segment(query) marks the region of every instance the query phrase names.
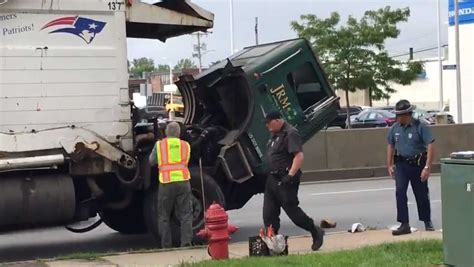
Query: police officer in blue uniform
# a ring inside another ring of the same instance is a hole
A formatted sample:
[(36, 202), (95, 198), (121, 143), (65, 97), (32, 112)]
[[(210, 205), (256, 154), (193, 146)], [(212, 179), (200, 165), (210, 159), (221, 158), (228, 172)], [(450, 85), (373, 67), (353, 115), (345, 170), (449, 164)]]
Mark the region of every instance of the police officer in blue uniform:
[(266, 125), (271, 134), (267, 147), (266, 161), (269, 171), (269, 175), (266, 183), (264, 196), (263, 213), (264, 224), (267, 227), (271, 226), (277, 234), (280, 227), (280, 213), (282, 208), (291, 220), (299, 227), (311, 233), (313, 239), (312, 250), (319, 250), (323, 244), (324, 232), (320, 227), (315, 225), (313, 219), (308, 216), (299, 206), (298, 193), (299, 186), (302, 173), (300, 169), (304, 160), (303, 147), (303, 142), (297, 130), (289, 124), (283, 120), (282, 116), (278, 111), (274, 111), (267, 114), (266, 119)]
[(396, 180), (397, 221), (402, 224), (398, 228), (391, 233), (395, 235), (411, 234), (407, 201), (407, 194), (408, 184), (410, 183), (416, 199), (418, 211), (419, 220), (424, 222), (426, 231), (434, 231), (434, 227), (431, 220), (431, 212), (429, 194), (428, 181), (430, 174), (433, 157), (434, 138), (429, 127), (412, 117), (415, 106), (410, 104), (408, 100), (401, 100), (396, 105), (395, 110), (397, 118), (397, 122), (392, 126), (388, 134), (387, 165), (390, 176)]

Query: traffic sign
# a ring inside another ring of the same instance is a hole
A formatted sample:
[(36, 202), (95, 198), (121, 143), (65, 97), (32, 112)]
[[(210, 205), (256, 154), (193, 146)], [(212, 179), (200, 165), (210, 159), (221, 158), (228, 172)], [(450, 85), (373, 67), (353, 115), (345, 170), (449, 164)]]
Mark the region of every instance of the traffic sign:
[(178, 89), (176, 85), (174, 84), (167, 84), (169, 85), (165, 85), (164, 88), (164, 92), (173, 93), (177, 91)]
[(443, 65), (443, 70), (455, 70), (457, 69), (457, 65), (455, 64), (451, 64), (453, 65)]

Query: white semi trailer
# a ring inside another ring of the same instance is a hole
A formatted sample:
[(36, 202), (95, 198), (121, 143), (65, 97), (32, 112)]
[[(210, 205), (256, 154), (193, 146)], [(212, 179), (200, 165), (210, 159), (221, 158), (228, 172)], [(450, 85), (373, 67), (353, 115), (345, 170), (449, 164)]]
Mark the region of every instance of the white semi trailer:
[(146, 167), (140, 166), (147, 153), (136, 146), (139, 135), (134, 132), (134, 108), (129, 97), (127, 55), (127, 38), (144, 38), (164, 41), (168, 38), (198, 31), (205, 31), (213, 26), (213, 14), (186, 0), (166, 0), (153, 4), (129, 0), (2, 0), (0, 4), (0, 230), (64, 225), (77, 221), (86, 220), (99, 214), (110, 227), (123, 233), (138, 233), (148, 231), (144, 222), (144, 193), (150, 182), (145, 183)]

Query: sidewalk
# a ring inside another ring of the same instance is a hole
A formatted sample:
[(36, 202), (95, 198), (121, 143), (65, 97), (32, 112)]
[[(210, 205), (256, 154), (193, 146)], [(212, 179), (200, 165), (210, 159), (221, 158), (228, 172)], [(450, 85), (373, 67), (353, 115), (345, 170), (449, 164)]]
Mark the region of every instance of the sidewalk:
[[(51, 267), (68, 266), (98, 266), (102, 267), (123, 266), (173, 266), (185, 262), (196, 262), (210, 259), (205, 248), (197, 248), (195, 249), (190, 249), (145, 253), (132, 253), (103, 257), (98, 260), (92, 262), (80, 260), (61, 261), (45, 262), (44, 264)], [(356, 234), (348, 233), (336, 233), (326, 235), (324, 245), (319, 253), (332, 251), (356, 249), (362, 247), (402, 241), (430, 239), (442, 239), (442, 233), (438, 231), (434, 232), (416, 232), (410, 235), (395, 237), (392, 236), (390, 230), (375, 230)], [(289, 239), (289, 246), (290, 254), (303, 254), (310, 253), (311, 237), (295, 237)], [(248, 243), (244, 242), (231, 244), (229, 249), (231, 258), (239, 258), (248, 256)]]

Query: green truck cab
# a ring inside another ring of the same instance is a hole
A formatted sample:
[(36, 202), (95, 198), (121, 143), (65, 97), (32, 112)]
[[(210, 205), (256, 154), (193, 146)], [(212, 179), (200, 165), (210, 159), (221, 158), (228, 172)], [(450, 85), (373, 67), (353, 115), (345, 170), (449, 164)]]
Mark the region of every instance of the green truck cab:
[[(197, 76), (183, 76), (177, 83), (185, 104), (184, 122), (190, 134), (187, 138), (193, 145), (193, 158), (191, 164), (197, 166), (200, 157), (208, 175), (216, 181), (223, 193), (227, 209), (241, 208), (254, 194), (263, 192), (266, 175), (264, 160), (269, 133), (265, 126), (265, 115), (270, 111), (278, 110), (282, 113), (286, 121), (298, 129), (305, 143), (338, 116), (339, 101), (310, 45), (305, 39), (296, 39), (245, 48), (227, 59), (216, 64)], [(214, 140), (203, 142), (191, 137), (198, 127), (203, 133), (213, 133)]]

